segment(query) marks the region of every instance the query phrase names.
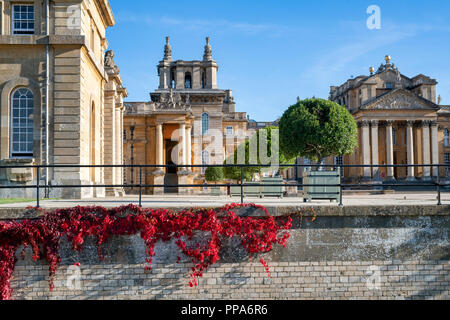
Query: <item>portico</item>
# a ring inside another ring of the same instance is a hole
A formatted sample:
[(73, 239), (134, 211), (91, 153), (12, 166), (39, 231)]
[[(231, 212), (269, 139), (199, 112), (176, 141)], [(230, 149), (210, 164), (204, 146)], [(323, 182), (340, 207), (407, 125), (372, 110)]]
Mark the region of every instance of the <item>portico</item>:
[[(365, 165), (396, 165), (401, 164), (416, 165), (425, 164), (423, 165), (438, 164), (438, 154), (433, 155), (433, 150), (438, 150), (438, 138), (437, 134), (430, 134), (433, 130), (437, 132), (437, 123), (436, 119), (426, 119), (412, 120), (408, 117), (391, 120), (381, 117), (376, 119), (363, 119), (358, 122), (360, 128), (361, 142), (360, 146), (362, 162)], [(365, 180), (378, 180), (391, 181), (400, 180), (415, 181), (418, 179), (425, 181), (431, 181), (433, 172), (433, 177), (437, 177), (437, 169), (432, 171), (430, 167), (418, 167), (398, 168), (391, 167), (385, 168), (375, 168), (371, 169), (367, 168), (362, 169), (362, 175)]]

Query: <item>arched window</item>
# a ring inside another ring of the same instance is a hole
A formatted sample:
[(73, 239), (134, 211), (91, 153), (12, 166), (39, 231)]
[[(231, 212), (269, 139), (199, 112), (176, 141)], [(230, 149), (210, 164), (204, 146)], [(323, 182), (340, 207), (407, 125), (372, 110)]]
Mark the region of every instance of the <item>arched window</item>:
[[(209, 152), (207, 150), (203, 150), (202, 153), (202, 164), (205, 165), (209, 165), (210, 158), (209, 156)], [(204, 167), (202, 167), (202, 174), (205, 174), (206, 170), (206, 168)]]
[(188, 89), (192, 89), (192, 78), (190, 73), (188, 71), (185, 75), (185, 88)]
[(34, 107), (34, 99), (32, 91), (26, 88), (19, 88), (12, 93), (11, 100), (11, 135), (10, 139), (11, 147), (11, 158), (20, 157), (33, 157), (33, 137), (34, 123), (33, 119)]
[(446, 128), (444, 131), (444, 143), (445, 147), (449, 147), (450, 145), (449, 131), (450, 130)]
[(208, 133), (209, 129), (209, 114), (207, 113), (203, 113), (202, 116), (202, 135), (204, 135)]

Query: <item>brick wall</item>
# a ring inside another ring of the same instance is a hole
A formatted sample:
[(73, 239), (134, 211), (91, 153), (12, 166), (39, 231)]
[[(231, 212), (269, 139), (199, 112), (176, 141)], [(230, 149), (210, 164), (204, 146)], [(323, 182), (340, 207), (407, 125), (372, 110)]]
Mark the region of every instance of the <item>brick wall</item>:
[[(57, 274), (55, 281), (55, 289), (50, 293), (48, 289), (48, 266), (20, 266), (16, 268), (12, 285), (15, 291), (12, 299), (180, 299), (450, 299), (450, 261), (367, 261), (361, 262), (331, 261), (325, 262), (282, 262), (269, 264), (273, 279), (269, 279), (264, 269), (259, 263), (219, 264), (211, 268), (200, 281), (200, 285), (193, 289), (188, 287), (190, 264), (165, 265), (155, 264), (151, 272), (146, 272), (143, 265), (101, 265), (81, 266), (80, 291), (73, 281), (74, 290), (68, 289), (67, 282), (68, 266), (62, 267)], [(369, 277), (368, 271), (371, 266), (378, 266), (380, 270), (380, 285), (379, 289), (374, 285), (369, 288), (367, 282)]]

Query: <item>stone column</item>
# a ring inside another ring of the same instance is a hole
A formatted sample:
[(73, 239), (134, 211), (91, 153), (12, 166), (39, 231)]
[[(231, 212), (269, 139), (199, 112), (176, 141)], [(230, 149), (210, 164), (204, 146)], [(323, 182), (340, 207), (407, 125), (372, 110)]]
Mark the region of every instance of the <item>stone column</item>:
[[(369, 122), (365, 120), (360, 122), (361, 132), (362, 151), (363, 165), (370, 165), (371, 163), (370, 141), (370, 139)], [(371, 169), (368, 167), (364, 168), (363, 169), (363, 178), (367, 180), (370, 180), (371, 176)]]
[[(393, 140), (393, 121), (387, 121), (386, 124), (386, 158), (387, 162), (385, 163), (388, 165), (394, 165), (394, 161)], [(388, 167), (387, 170), (387, 180), (395, 180), (394, 175), (394, 167)]]
[[(378, 134), (378, 129), (379, 121), (377, 120), (372, 120), (371, 123), (371, 132), (372, 140), (371, 138), (372, 144), (372, 165), (379, 165), (379, 155)], [(378, 179), (379, 177), (379, 168), (377, 167), (372, 168), (373, 179)]]
[[(180, 131), (179, 129), (180, 134), (180, 138), (178, 146), (179, 146), (179, 153), (178, 165), (182, 166), (186, 164), (186, 124), (182, 123), (181, 125), (180, 123)], [(184, 170), (185, 169), (181, 167), (180, 170)]]
[(156, 127), (156, 164), (159, 165), (163, 165), (163, 129), (162, 124), (157, 124)]
[[(185, 149), (187, 154), (186, 155), (186, 164), (191, 165), (192, 165), (192, 152), (191, 148), (192, 144), (191, 137), (192, 127), (187, 127), (186, 132), (186, 149)], [(193, 171), (192, 168), (186, 168), (190, 171)]]
[[(414, 121), (407, 121), (407, 159), (408, 165), (414, 165), (414, 144), (413, 131)], [(416, 180), (415, 179), (415, 168), (413, 167), (408, 167), (407, 172), (407, 180), (412, 181)]]
[[(422, 138), (423, 164), (427, 165), (431, 164), (430, 149), (430, 121), (426, 120), (422, 121)], [(431, 168), (429, 167), (424, 167), (423, 170), (423, 179), (426, 180), (430, 180), (431, 178)]]
[[(432, 121), (431, 124), (431, 144), (432, 160), (432, 164), (439, 164), (439, 153), (438, 132), (438, 128), (437, 121)], [(433, 175), (434, 177), (438, 177), (439, 169), (438, 167), (433, 167)]]
[[(156, 124), (156, 165), (163, 165), (163, 124)], [(151, 177), (151, 183), (155, 185), (164, 185), (164, 180), (165, 174), (162, 167), (158, 167), (153, 173)], [(164, 187), (153, 187), (153, 195), (159, 195), (164, 194)]]

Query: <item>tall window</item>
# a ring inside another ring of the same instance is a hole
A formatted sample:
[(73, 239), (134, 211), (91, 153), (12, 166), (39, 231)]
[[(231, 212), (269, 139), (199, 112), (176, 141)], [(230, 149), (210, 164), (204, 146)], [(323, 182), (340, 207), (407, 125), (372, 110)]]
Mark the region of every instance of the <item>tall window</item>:
[(449, 131), (450, 130), (446, 128), (444, 131), (444, 145), (445, 147), (449, 147), (450, 145)]
[(231, 126), (227, 126), (226, 129), (226, 135), (228, 136), (232, 136), (233, 134), (233, 127)]
[(185, 75), (185, 88), (188, 89), (192, 89), (192, 78), (190, 73), (188, 71)]
[[(209, 165), (210, 158), (209, 156), (209, 152), (207, 150), (203, 150), (202, 153), (202, 164), (205, 165)], [(202, 174), (205, 174), (206, 170), (206, 168), (204, 167), (202, 167)]]
[(449, 177), (450, 177), (450, 153), (445, 153), (444, 156), (444, 160), (446, 165), (449, 165), (446, 168), (446, 176)]
[(394, 127), (392, 130), (392, 137), (393, 145), (397, 145), (397, 131)]
[(33, 93), (28, 88), (19, 88), (13, 92), (11, 100), (11, 157), (33, 157), (33, 133), (34, 125), (33, 121), (34, 105), (34, 100)]
[(208, 133), (209, 129), (209, 114), (207, 113), (203, 113), (202, 116), (202, 135), (204, 135)]
[(25, 35), (34, 34), (34, 5), (13, 5), (12, 10), (12, 33), (16, 35)]

